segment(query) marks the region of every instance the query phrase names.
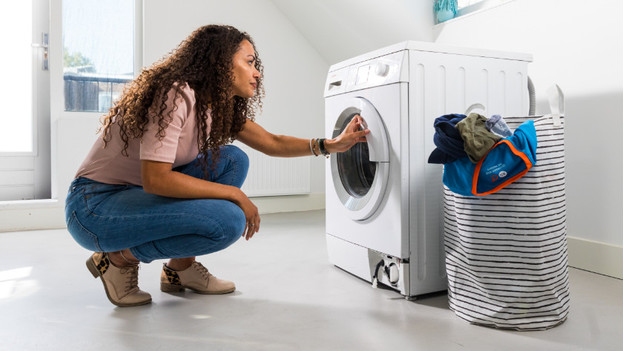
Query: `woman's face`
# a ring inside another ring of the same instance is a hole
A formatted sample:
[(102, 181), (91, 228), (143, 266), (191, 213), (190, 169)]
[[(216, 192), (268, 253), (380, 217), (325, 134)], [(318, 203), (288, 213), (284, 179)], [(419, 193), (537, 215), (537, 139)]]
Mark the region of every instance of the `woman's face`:
[(256, 58), (254, 49), (251, 43), (247, 40), (243, 40), (240, 45), (238, 50), (233, 57), (233, 87), (232, 87), (234, 95), (245, 98), (250, 98), (254, 96), (257, 87), (260, 74), (255, 65)]

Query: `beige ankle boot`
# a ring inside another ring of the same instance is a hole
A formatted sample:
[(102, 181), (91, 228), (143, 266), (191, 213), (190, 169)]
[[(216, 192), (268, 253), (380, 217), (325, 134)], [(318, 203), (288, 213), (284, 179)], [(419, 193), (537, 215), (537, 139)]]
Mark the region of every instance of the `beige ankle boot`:
[(86, 262), (87, 267), (94, 277), (101, 277), (108, 299), (115, 305), (122, 307), (136, 306), (146, 304), (151, 302), (151, 297), (149, 293), (142, 291), (138, 288), (138, 272), (139, 266), (137, 265), (119, 268), (110, 263), (107, 253), (96, 252)]
[(177, 292), (182, 291), (187, 288), (201, 294), (223, 294), (235, 291), (235, 283), (228, 281), (219, 279), (214, 276), (200, 263), (196, 261), (188, 268), (181, 271), (176, 271), (163, 264), (163, 269), (161, 275), (161, 291), (166, 292)]

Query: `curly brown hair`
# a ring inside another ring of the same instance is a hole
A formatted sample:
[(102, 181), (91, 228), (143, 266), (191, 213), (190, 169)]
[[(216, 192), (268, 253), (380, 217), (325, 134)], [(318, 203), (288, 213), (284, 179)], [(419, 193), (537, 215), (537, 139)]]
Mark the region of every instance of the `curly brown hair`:
[[(213, 165), (219, 154), (219, 147), (233, 141), (242, 128), (247, 118), (254, 120), (256, 109), (261, 109), (264, 92), (262, 81), (263, 67), (256, 50), (255, 68), (261, 73), (257, 83), (256, 94), (251, 98), (242, 98), (231, 93), (233, 78), (232, 72), (234, 55), (244, 40), (249, 41), (255, 49), (255, 44), (249, 35), (231, 26), (221, 25), (207, 25), (197, 29), (183, 41), (170, 54), (143, 71), (140, 75), (126, 86), (121, 97), (103, 118), (101, 127), (104, 145), (111, 140), (111, 126), (116, 123), (120, 129), (119, 133), (124, 145), (122, 155), (127, 156), (128, 141), (132, 138), (141, 138), (151, 118), (157, 119), (158, 129), (157, 134), (161, 141), (165, 134), (165, 130), (172, 119), (171, 115), (177, 106), (166, 106), (168, 92), (172, 89), (176, 90), (175, 102), (180, 94), (180, 86), (186, 83), (195, 91), (197, 125), (199, 130), (197, 140), (199, 149), (204, 160), (208, 160), (207, 154), (211, 150)], [(209, 108), (211, 118), (210, 135), (206, 134), (208, 112)], [(147, 112), (150, 107), (154, 109), (151, 114)], [(169, 112), (165, 115), (167, 108)]]

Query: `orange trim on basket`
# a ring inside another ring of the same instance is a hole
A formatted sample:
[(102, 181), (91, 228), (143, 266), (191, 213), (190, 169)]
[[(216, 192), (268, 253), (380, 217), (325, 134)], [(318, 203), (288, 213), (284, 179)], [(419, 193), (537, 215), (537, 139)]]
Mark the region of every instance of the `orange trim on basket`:
[[(517, 150), (513, 144), (507, 139), (503, 139), (492, 147), (482, 158), (477, 164), (473, 175), (473, 179), (472, 194), (479, 196), (488, 195), (494, 193), (523, 176), (528, 172), (532, 165), (526, 154)], [(510, 149), (514, 154), (522, 159), (527, 167), (527, 169), (507, 180), (493, 189), (489, 191), (482, 193), (477, 193), (477, 186), (478, 178), (482, 164), (489, 152), (501, 144), (502, 143), (507, 144)]]

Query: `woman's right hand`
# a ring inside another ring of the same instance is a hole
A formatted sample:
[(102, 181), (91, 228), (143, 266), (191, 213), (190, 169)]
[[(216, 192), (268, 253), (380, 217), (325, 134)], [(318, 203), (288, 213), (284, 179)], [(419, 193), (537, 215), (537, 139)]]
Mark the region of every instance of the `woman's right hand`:
[(260, 218), (257, 207), (255, 206), (242, 190), (239, 189), (240, 193), (239, 193), (235, 202), (243, 211), (246, 219), (245, 229), (242, 235), (247, 240), (253, 237), (253, 235), (259, 231), (260, 223)]
[(363, 118), (359, 115), (355, 115), (343, 130), (340, 135), (333, 139), (329, 139), (325, 140), (325, 147), (327, 151), (331, 153), (340, 152), (344, 152), (348, 150), (356, 144), (360, 142), (366, 142), (366, 136), (370, 133), (369, 129), (364, 128), (365, 124)]

